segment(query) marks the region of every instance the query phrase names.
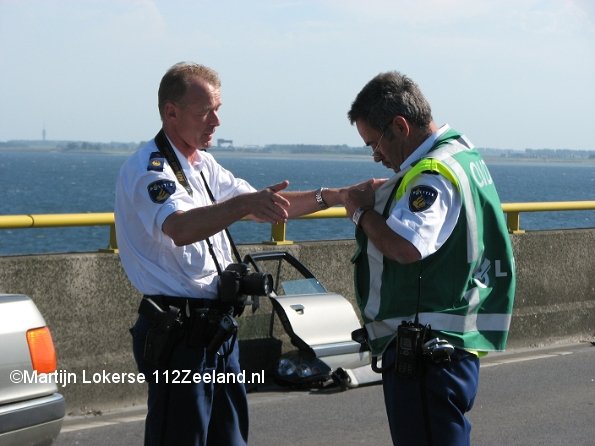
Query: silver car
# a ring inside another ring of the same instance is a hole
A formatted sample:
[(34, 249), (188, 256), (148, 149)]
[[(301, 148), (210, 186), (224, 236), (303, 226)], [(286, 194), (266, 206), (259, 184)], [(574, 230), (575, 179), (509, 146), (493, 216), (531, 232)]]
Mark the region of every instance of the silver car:
[(65, 400), (58, 392), (56, 381), (56, 356), (51, 335), (41, 314), (30, 297), (24, 295), (0, 294), (0, 446), (37, 446), (50, 445), (59, 434), (65, 413)]
[(330, 292), (320, 283), (309, 269), (288, 252), (282, 251), (264, 251), (246, 255), (243, 261), (258, 273), (271, 275), (273, 286), (269, 296), (274, 310), (270, 324), (270, 338), (276, 337), (273, 331), (275, 316), (278, 318), (291, 343), (298, 350), (291, 350), (281, 355), (274, 371), (274, 378), (278, 384), (296, 387), (308, 388), (328, 385), (331, 380), (345, 389), (381, 381), (381, 375), (372, 370), (369, 352), (363, 348), (361, 344), (352, 339), (352, 332), (361, 330), (361, 325), (352, 305), (346, 298), (336, 293)]

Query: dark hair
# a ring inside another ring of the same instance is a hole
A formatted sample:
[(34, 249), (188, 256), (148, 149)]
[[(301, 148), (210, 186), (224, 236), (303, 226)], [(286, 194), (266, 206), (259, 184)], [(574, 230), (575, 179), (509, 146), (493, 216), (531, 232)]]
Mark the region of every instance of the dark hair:
[(428, 102), (415, 82), (408, 77), (396, 71), (380, 73), (367, 83), (354, 100), (347, 116), (352, 125), (359, 120), (363, 120), (373, 127), (383, 130), (394, 117), (398, 115), (402, 116), (412, 123), (421, 128), (427, 127), (432, 122), (431, 108)]
[(158, 107), (161, 116), (164, 105), (168, 102), (180, 102), (186, 93), (191, 80), (199, 78), (216, 88), (220, 88), (221, 84), (219, 77), (216, 71), (206, 66), (190, 62), (179, 62), (171, 67), (165, 74), (161, 80), (158, 92)]

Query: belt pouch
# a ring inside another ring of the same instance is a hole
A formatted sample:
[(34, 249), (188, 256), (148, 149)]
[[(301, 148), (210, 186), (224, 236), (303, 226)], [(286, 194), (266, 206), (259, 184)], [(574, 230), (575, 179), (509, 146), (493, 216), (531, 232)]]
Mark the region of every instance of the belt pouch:
[(141, 313), (148, 317), (150, 321), (150, 327), (147, 334), (144, 351), (144, 358), (146, 362), (155, 367), (162, 367), (167, 365), (172, 353), (181, 329), (180, 316), (180, 311), (177, 307), (169, 306), (167, 311), (164, 311), (151, 301), (149, 305), (145, 305), (141, 304)]
[(202, 347), (206, 345), (209, 334), (209, 325), (211, 325), (209, 321), (210, 311), (208, 308), (195, 308), (191, 310), (188, 329), (186, 331), (186, 345), (191, 348)]
[(207, 353), (211, 355), (217, 353), (220, 347), (230, 338), (237, 335), (238, 327), (237, 321), (229, 314), (223, 314), (218, 322), (215, 333), (210, 339), (207, 349)]

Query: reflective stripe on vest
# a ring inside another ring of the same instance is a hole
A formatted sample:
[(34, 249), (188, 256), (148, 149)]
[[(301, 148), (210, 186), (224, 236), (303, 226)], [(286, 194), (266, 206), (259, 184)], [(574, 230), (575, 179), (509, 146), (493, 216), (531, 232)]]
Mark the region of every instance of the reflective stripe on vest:
[(412, 167), (405, 175), (402, 182), (399, 186), (395, 196), (397, 200), (401, 198), (405, 192), (407, 185), (418, 175), (426, 171), (432, 171), (441, 174), (455, 185), (461, 194), (466, 211), (466, 218), (468, 225), (467, 241), (468, 243), (468, 250), (467, 261), (471, 263), (478, 260), (479, 254), (478, 232), (475, 205), (473, 200), (472, 193), (468, 178), (462, 167), (453, 157), (456, 154), (470, 149), (468, 147), (455, 140), (446, 145), (439, 148), (432, 152), (430, 158), (424, 158)]

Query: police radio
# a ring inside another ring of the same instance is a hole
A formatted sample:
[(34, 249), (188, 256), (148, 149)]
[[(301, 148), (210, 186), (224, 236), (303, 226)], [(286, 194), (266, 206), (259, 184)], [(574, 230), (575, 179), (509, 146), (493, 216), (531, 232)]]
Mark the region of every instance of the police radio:
[(414, 322), (407, 321), (403, 321), (399, 326), (397, 330), (396, 374), (402, 377), (413, 378), (418, 376), (420, 371), (422, 352), (422, 347), (427, 331), (426, 327)]
[(420, 263), (420, 273), (418, 279), (418, 286), (417, 307), (414, 321), (404, 321), (397, 327), (396, 356), (396, 366), (395, 371), (398, 376), (409, 378), (414, 378), (421, 375), (424, 365), (422, 361), (428, 360), (435, 364), (442, 364), (450, 362), (451, 357), (455, 350), (453, 346), (447, 341), (438, 337), (431, 339), (431, 325), (421, 325), (419, 322), (419, 313), (421, 297), (421, 284), (422, 276)]

